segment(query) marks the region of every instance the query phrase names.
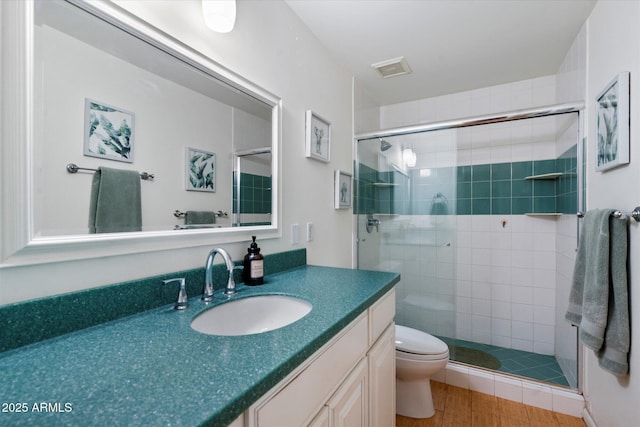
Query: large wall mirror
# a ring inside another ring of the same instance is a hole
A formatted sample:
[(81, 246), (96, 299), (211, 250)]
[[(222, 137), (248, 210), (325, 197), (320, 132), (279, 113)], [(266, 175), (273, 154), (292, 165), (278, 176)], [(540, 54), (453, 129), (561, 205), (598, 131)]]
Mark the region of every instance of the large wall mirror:
[[(18, 120), (4, 123), (20, 135), (13, 160), (3, 159), (3, 165), (16, 164), (3, 177), (25, 182), (3, 186), (3, 198), (15, 190), (16, 206), (3, 216), (3, 234), (11, 218), (22, 216), (26, 232), (17, 232), (10, 247), (3, 247), (3, 260), (16, 259), (20, 262), (53, 253), (69, 258), (118, 253), (135, 242), (138, 250), (189, 246), (216, 238), (216, 242), (235, 241), (251, 233), (278, 234), (278, 154), (281, 101), (277, 97), (247, 81), (111, 3), (70, 0), (34, 0), (3, 7), (3, 25), (12, 13), (22, 17), (3, 30), (3, 40), (10, 36), (19, 38), (18, 48), (3, 53), (3, 70), (13, 70), (18, 88), (2, 100), (5, 105), (18, 103)], [(25, 60), (10, 66), (16, 55)], [(109, 250), (99, 243), (109, 241)], [(27, 80), (18, 78), (22, 70)]]

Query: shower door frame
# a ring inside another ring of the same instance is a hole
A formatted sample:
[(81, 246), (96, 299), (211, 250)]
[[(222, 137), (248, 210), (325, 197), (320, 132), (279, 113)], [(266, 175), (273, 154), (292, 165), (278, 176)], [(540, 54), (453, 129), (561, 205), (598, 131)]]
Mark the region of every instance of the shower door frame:
[[(585, 107), (584, 102), (573, 102), (512, 111), (429, 123), (381, 130), (357, 134), (354, 137), (354, 176), (359, 178), (359, 156), (358, 146), (359, 142), (373, 139), (437, 131), (508, 122), (528, 119), (575, 113), (577, 114), (578, 128), (576, 137), (577, 151), (577, 205), (581, 210), (584, 205), (584, 195), (582, 190), (585, 184), (584, 155), (585, 140), (583, 131), (584, 123), (583, 111)], [(354, 220), (356, 230), (354, 255), (355, 255), (356, 268), (360, 268), (360, 252), (361, 232), (358, 219), (360, 214), (359, 197), (354, 197), (354, 212), (358, 212)], [(577, 358), (577, 392), (582, 394), (583, 372), (583, 358), (579, 340), (576, 348)], [(576, 216), (576, 224), (579, 233), (579, 224)]]

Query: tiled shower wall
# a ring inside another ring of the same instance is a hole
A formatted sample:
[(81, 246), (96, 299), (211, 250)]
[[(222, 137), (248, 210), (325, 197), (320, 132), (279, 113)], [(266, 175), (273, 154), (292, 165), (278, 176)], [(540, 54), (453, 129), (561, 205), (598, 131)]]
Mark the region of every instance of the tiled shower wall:
[[(504, 163), (431, 169), (428, 176), (420, 176), (420, 170), (410, 170), (410, 180), (397, 172), (382, 173), (360, 164), (358, 207), (361, 213), (372, 213), (387, 218), (380, 224), (384, 252), (381, 257), (391, 269), (402, 269), (402, 284), (399, 288), (399, 321), (406, 325), (419, 328), (440, 335), (544, 354), (554, 354), (555, 336), (556, 217), (522, 215), (530, 211), (576, 213), (575, 156), (573, 148), (556, 160)], [(534, 173), (545, 173), (565, 171), (569, 179), (545, 181), (543, 196), (532, 181), (522, 179)], [(433, 200), (436, 194), (449, 195), (451, 202), (437, 210)]]

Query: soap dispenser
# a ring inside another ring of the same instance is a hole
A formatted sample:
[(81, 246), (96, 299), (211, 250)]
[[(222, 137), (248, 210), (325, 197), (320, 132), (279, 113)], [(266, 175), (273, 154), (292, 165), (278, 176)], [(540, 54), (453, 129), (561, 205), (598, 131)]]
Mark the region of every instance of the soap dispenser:
[(252, 242), (244, 259), (243, 279), (245, 284), (251, 286), (264, 284), (264, 266), (263, 255), (259, 253), (261, 252), (256, 242), (256, 236), (252, 236)]

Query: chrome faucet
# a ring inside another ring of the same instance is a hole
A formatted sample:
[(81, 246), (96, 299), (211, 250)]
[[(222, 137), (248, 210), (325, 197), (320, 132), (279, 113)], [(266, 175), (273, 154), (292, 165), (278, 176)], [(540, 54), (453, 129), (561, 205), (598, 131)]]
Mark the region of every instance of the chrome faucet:
[(206, 302), (214, 301), (213, 274), (212, 275), (213, 267), (213, 262), (216, 254), (220, 254), (225, 262), (228, 272), (228, 281), (225, 289), (224, 294), (228, 295), (232, 295), (236, 293), (234, 275), (234, 271), (243, 267), (235, 267), (231, 258), (227, 251), (221, 248), (213, 248), (210, 252), (207, 258), (205, 266), (205, 282), (202, 300)]

